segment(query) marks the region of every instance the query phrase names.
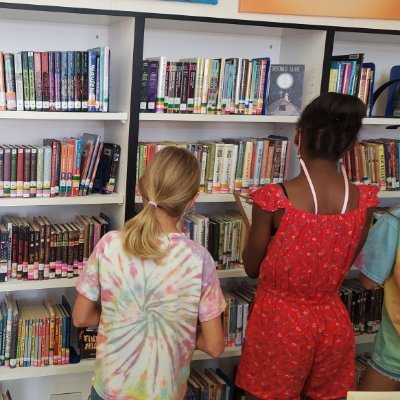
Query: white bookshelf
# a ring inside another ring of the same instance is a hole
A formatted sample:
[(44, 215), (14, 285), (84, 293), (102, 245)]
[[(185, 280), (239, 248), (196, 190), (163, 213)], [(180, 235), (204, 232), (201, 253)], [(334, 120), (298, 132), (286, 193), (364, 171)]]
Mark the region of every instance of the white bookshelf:
[(87, 196), (67, 197), (41, 198), (34, 197), (32, 198), (0, 198), (0, 207), (20, 207), (43, 206), (63, 206), (98, 205), (122, 205), (124, 202), (124, 195), (120, 193), (114, 193), (109, 195), (93, 194)]
[[(63, 365), (59, 366), (33, 367), (20, 367), (12, 369), (1, 367), (0, 381), (8, 381), (33, 378), (47, 377), (57, 375), (65, 375), (80, 374), (89, 372), (93, 372), (95, 364), (95, 360), (83, 360), (76, 364)], [(241, 347), (234, 347), (230, 348), (226, 348), (224, 352), (220, 357), (221, 358), (237, 357), (241, 355)], [(193, 357), (193, 361), (208, 360), (213, 359), (209, 356), (201, 351), (195, 350)]]
[[(0, 293), (14, 292), (21, 291), (33, 291), (50, 289), (54, 289), (75, 288), (78, 278), (60, 278), (58, 279), (52, 279), (33, 281), (19, 280), (15, 279), (11, 279), (6, 282), (0, 284)], [(218, 270), (217, 272), (219, 279), (236, 278), (242, 278), (247, 276), (243, 268), (234, 268), (236, 269), (222, 270)]]
[(140, 113), (140, 121), (177, 122), (187, 123), (192, 122), (224, 123), (228, 122), (235, 123), (279, 123), (294, 124), (298, 121), (298, 116), (278, 116), (256, 115), (224, 115), (192, 114), (172, 114), (150, 113)]
[(102, 113), (98, 112), (45, 112), (30, 111), (0, 111), (0, 119), (15, 120), (35, 120), (58, 121), (119, 121), (123, 123), (126, 123), (128, 119), (128, 113), (122, 112), (121, 113), (117, 112)]

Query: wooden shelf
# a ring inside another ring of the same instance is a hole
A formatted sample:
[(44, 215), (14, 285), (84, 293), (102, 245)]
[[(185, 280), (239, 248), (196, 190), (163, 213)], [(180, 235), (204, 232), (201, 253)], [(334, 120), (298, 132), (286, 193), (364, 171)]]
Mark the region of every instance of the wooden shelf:
[(128, 120), (128, 113), (111, 112), (107, 113), (95, 112), (53, 112), (31, 111), (0, 111), (0, 119), (25, 120), (44, 120), (59, 121), (63, 120), (68, 121), (120, 121), (124, 123)]
[(0, 198), (0, 207), (16, 207), (39, 206), (55, 206), (78, 205), (93, 205), (116, 204), (124, 204), (124, 196), (118, 193), (114, 193), (109, 195), (93, 194), (86, 196), (66, 197), (42, 198), (38, 197), (30, 198)]
[[(199, 203), (222, 203), (227, 202), (231, 203), (235, 202), (235, 199), (233, 195), (233, 194), (226, 193), (228, 194), (218, 194), (200, 193), (200, 194), (196, 202)], [(136, 195), (135, 198), (135, 202), (139, 204), (143, 203), (142, 202), (142, 199), (140, 195)]]
[[(21, 367), (10, 369), (11, 368), (0, 367), (0, 381), (16, 380), (20, 379), (35, 378), (50, 376), (72, 374), (79, 374), (94, 371), (95, 360), (84, 360), (79, 363), (59, 366), (35, 367)], [(220, 358), (236, 357), (241, 355), (241, 347), (233, 347), (226, 349)], [(193, 357), (193, 361), (212, 359), (211, 357), (200, 351), (195, 350)]]
[(277, 116), (255, 115), (222, 115), (200, 114), (172, 114), (150, 113), (140, 113), (140, 121), (176, 122), (214, 122), (255, 123), (285, 123), (294, 124), (298, 121), (298, 116)]

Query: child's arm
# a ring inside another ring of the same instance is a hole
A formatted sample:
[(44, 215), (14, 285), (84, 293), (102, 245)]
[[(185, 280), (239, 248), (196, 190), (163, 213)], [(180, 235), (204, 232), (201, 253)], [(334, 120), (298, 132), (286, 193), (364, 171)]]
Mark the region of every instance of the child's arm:
[(367, 211), (366, 222), (361, 234), (360, 240), (356, 251), (353, 260), (353, 261), (352, 265), (360, 253), (367, 239), (369, 231), (371, 227), (373, 219), (373, 208), (369, 208)]
[(360, 283), (367, 289), (373, 289), (378, 284), (382, 284), (391, 275), (396, 257), (399, 235), (399, 220), (394, 216), (385, 213), (375, 224), (370, 231), (368, 237), (362, 250), (355, 262), (356, 267), (360, 270)]
[(254, 204), (252, 214), (252, 223), (247, 243), (243, 253), (244, 267), (248, 276), (252, 278), (258, 278), (261, 262), (265, 257), (271, 234), (272, 212), (263, 211), (258, 205)]
[(222, 326), (221, 318), (219, 317), (212, 320), (200, 323), (200, 330), (197, 335), (196, 345), (196, 349), (200, 350), (204, 352), (214, 358), (218, 358), (223, 352), (225, 347)]
[(78, 294), (76, 301), (74, 305), (72, 319), (73, 317), (73, 322), (76, 327), (93, 327), (98, 326), (100, 318), (101, 312), (101, 305), (98, 303), (90, 300), (80, 294)]

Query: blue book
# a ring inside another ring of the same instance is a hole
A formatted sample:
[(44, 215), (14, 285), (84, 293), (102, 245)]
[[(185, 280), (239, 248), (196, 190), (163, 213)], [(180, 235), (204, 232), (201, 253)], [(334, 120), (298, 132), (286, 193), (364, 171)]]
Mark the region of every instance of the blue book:
[(62, 66), (61, 59), (61, 52), (57, 51), (54, 54), (54, 85), (55, 85), (54, 89), (55, 93), (54, 92), (55, 102), (55, 110), (57, 111), (61, 111), (62, 109), (61, 96), (61, 64)]
[(88, 50), (88, 112), (96, 112), (96, 89), (97, 67), (97, 50)]
[(62, 52), (61, 53), (61, 110), (64, 111), (68, 111), (68, 53), (64, 51)]

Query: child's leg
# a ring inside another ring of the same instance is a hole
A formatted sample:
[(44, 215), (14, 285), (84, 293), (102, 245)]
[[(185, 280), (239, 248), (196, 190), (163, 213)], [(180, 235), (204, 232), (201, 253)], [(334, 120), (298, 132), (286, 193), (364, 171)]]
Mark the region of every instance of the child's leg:
[(400, 390), (400, 381), (396, 381), (382, 374), (374, 369), (369, 365), (360, 383), (358, 390), (363, 391), (395, 391)]

